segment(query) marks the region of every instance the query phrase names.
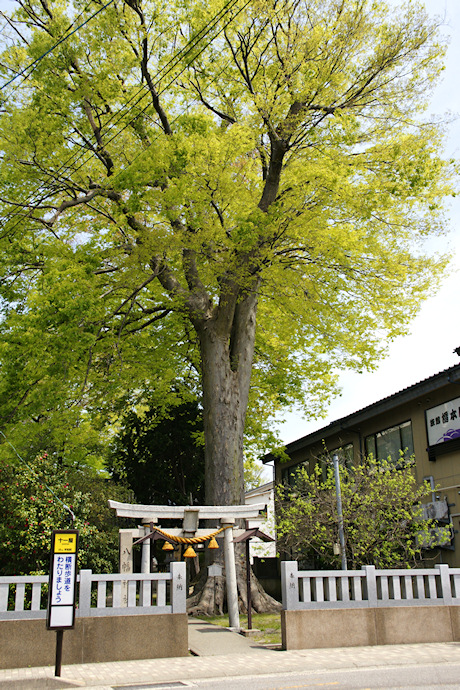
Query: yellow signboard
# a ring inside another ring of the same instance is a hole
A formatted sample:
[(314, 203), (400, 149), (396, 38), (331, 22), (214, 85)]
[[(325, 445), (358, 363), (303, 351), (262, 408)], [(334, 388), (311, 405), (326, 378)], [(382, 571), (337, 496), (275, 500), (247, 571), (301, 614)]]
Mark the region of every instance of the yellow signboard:
[(56, 532), (54, 540), (54, 553), (76, 553), (77, 545), (77, 534), (73, 533), (69, 533), (63, 532), (62, 533)]

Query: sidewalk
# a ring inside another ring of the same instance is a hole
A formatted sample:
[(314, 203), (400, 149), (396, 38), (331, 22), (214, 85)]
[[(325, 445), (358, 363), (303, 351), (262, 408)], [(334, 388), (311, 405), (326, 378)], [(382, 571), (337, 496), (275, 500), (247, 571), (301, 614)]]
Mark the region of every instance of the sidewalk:
[(90, 687), (94, 690), (111, 690), (115, 687), (144, 684), (158, 690), (162, 683), (187, 682), (203, 679), (263, 675), (269, 673), (285, 673), (308, 670), (314, 671), (368, 667), (460, 663), (460, 643), (413, 644), (388, 646), (290, 651), (280, 651), (261, 647), (252, 641), (226, 629), (218, 629), (210, 624), (192, 620), (190, 624), (190, 644), (200, 656), (63, 666), (61, 678), (54, 678), (54, 667), (0, 670), (0, 690), (58, 690), (62, 688)]

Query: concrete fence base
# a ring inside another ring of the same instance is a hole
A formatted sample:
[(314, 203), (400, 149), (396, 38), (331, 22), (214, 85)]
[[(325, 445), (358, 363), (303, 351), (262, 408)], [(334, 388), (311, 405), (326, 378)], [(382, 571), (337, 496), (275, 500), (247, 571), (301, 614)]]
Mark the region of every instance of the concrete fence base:
[[(188, 624), (187, 615), (183, 613), (130, 616), (116, 616), (81, 618), (76, 618), (74, 629), (65, 631), (63, 638), (63, 664), (102, 662), (154, 658), (188, 656)], [(45, 620), (41, 619), (0, 620), (0, 669), (55, 665), (56, 632), (46, 630)]]
[(438, 606), (417, 606), (378, 608), (303, 610), (288, 611), (283, 609), (281, 619), (283, 648), (287, 650), (395, 644), (460, 641), (460, 606)]

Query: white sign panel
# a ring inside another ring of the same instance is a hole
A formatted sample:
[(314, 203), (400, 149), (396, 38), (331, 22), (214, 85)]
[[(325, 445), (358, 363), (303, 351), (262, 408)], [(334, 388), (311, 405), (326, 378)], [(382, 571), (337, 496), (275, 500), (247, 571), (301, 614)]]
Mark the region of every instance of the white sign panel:
[(73, 605), (74, 599), (74, 588), (76, 564), (76, 554), (55, 554), (53, 562), (51, 606), (60, 605)]
[(58, 606), (52, 607), (50, 613), (50, 617), (49, 628), (70, 628), (73, 626), (74, 616), (74, 608), (73, 604), (68, 606)]
[(452, 440), (460, 437), (460, 397), (425, 411), (429, 447)]
[(56, 530), (52, 534), (50, 565), (50, 589), (49, 593), (47, 625), (48, 629), (62, 630), (66, 628), (72, 628), (74, 624), (75, 612), (75, 597), (76, 575), (78, 548), (78, 530)]

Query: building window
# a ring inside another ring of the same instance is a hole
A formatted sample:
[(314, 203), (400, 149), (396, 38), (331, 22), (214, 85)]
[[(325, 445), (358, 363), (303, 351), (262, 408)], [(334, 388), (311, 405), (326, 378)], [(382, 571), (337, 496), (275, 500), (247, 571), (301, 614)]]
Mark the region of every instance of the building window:
[(286, 468), (282, 468), (281, 475), (282, 484), (286, 484), (292, 486), (296, 485), (296, 478), (298, 470), (302, 467), (305, 467), (309, 471), (309, 461), (306, 461), (290, 466)]
[(333, 455), (337, 454), (339, 458), (339, 462), (344, 465), (347, 469), (351, 469), (353, 465), (354, 456), (354, 452), (353, 443), (350, 443), (335, 449), (329, 452), (329, 458), (331, 459)]
[(339, 459), (339, 464), (342, 465), (348, 469), (352, 469), (354, 456), (353, 447), (353, 443), (350, 443), (343, 446), (341, 446), (332, 450), (327, 450), (327, 453), (322, 454), (318, 457), (318, 461), (321, 463), (322, 475), (322, 480), (326, 481), (329, 473), (333, 471), (332, 456), (337, 455)]
[(366, 455), (371, 455), (378, 460), (385, 460), (390, 458), (394, 461), (398, 460), (402, 451), (405, 458), (409, 458), (414, 452), (411, 421), (407, 421), (399, 425), (391, 427), (366, 437), (365, 440), (365, 447)]
[[(344, 465), (349, 470), (353, 465), (354, 452), (352, 443), (350, 443), (328, 452), (317, 457), (317, 461), (321, 463), (322, 473), (322, 479), (326, 481), (328, 470), (332, 470), (332, 456), (336, 454), (338, 455), (340, 464)], [(296, 482), (297, 471), (302, 467), (306, 468), (307, 471), (310, 471), (309, 461), (305, 461), (282, 469), (281, 473), (282, 483), (294, 486)]]

